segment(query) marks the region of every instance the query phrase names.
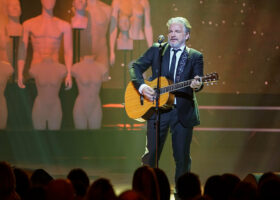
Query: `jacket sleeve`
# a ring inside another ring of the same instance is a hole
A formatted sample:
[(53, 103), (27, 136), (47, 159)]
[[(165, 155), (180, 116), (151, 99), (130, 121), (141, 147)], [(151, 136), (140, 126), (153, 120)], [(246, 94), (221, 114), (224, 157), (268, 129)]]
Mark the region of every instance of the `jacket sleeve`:
[[(194, 78), (197, 74), (200, 77), (204, 76), (203, 73), (203, 68), (204, 64), (203, 59), (203, 54), (201, 54), (200, 52), (196, 54), (196, 56), (193, 67), (193, 76)], [(202, 83), (202, 86), (197, 90), (194, 91), (197, 92), (203, 89), (204, 85)]]
[(153, 62), (154, 56), (156, 49), (153, 45), (152, 47), (147, 50), (141, 57), (131, 64), (129, 71), (131, 79), (134, 85), (137, 90), (139, 89), (140, 85), (144, 83), (144, 79), (142, 74), (151, 66)]

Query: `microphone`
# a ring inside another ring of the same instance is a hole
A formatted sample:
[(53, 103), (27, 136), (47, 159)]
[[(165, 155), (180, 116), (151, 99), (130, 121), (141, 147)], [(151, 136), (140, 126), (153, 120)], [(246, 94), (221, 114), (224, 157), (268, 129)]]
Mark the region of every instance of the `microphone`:
[(160, 43), (161, 44), (165, 39), (164, 35), (159, 35), (158, 38), (158, 43)]

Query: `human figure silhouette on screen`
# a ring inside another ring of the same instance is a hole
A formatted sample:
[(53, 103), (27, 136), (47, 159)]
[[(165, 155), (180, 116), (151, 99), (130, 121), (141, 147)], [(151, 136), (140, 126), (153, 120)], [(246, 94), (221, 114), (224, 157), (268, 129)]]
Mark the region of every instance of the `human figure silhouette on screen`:
[(6, 20), (1, 18), (4, 22), (0, 27), (0, 129), (5, 129), (7, 124), (8, 111), (7, 106), (6, 100), (4, 94), (7, 82), (10, 77), (14, 71), (13, 67), (11, 65), (12, 59), (12, 41), (9, 36), (21, 36), (22, 32), (22, 27), (19, 21), (19, 19), (21, 12), (20, 4), (18, 0), (3, 1), (3, 12), (6, 16)]
[(56, 1), (57, 0), (41, 0), (42, 8), (42, 13), (38, 16), (25, 21), (23, 24), (23, 36), (22, 40), (24, 45), (23, 50), (20, 49), (19, 53), (18, 70), (18, 86), (21, 88), (25, 88), (23, 81), (23, 72), (24, 68), (29, 37), (30, 37), (33, 49), (33, 53), (32, 58), (31, 67), (36, 64), (42, 62), (46, 58), (52, 58), (53, 61), (59, 63), (59, 51), (61, 42), (63, 37), (64, 51), (64, 59), (67, 70), (67, 73), (65, 81), (66, 88), (69, 89), (72, 87), (71, 70), (73, 56), (72, 41), (72, 33), (70, 24), (58, 18), (53, 16), (53, 11)]
[(102, 64), (98, 63), (92, 56), (86, 56), (83, 61), (80, 62), (73, 65), (72, 74), (76, 81), (78, 88), (79, 93), (76, 99), (73, 112), (73, 116), (74, 120), (75, 128), (80, 129), (99, 129), (101, 126), (102, 114), (101, 101), (99, 95), (100, 90), (103, 78), (103, 73)]
[(5, 129), (7, 124), (8, 111), (6, 101), (4, 94), (7, 82), (9, 78), (13, 73), (14, 72), (13, 68), (9, 62), (5, 61), (0, 61), (0, 129)]
[(84, 29), (87, 28), (88, 20), (88, 16), (87, 18), (86, 13), (87, 1), (85, 0), (73, 0), (73, 6), (75, 10), (75, 15), (71, 18), (71, 22), (72, 28), (80, 29)]
[[(113, 0), (112, 5), (112, 15), (110, 29), (110, 64), (114, 66), (115, 60), (115, 45), (117, 40), (118, 34), (118, 25), (121, 25), (119, 21), (127, 18), (129, 19), (129, 38), (133, 40), (142, 40), (146, 39), (148, 47), (152, 46), (153, 40), (153, 36), (152, 27), (150, 21), (150, 6), (148, 0)], [(119, 32), (122, 34), (122, 31)], [(143, 26), (144, 23), (144, 28)]]
[(8, 22), (6, 26), (7, 35), (10, 36), (21, 36), (22, 34), (22, 26), (20, 23), (20, 21), (21, 9), (19, 0), (11, 0), (7, 1), (7, 6)]
[(119, 19), (119, 27), (120, 31), (117, 40), (117, 49), (120, 50), (133, 50), (133, 41), (129, 36), (129, 26), (130, 28), (129, 18), (126, 16), (121, 16)]
[(109, 74), (109, 62), (108, 53), (107, 40), (106, 36), (111, 16), (111, 7), (99, 0), (87, 0), (87, 6), (86, 10), (88, 18), (88, 25), (85, 30), (81, 31), (80, 46), (81, 47), (80, 51), (81, 59), (85, 56), (94, 56), (95, 61), (102, 65), (103, 77), (104, 80), (108, 80)]
[(45, 129), (54, 130), (59, 130), (61, 126), (62, 114), (62, 110), (59, 95), (59, 91), (61, 87), (61, 84), (66, 74), (66, 67), (63, 65), (53, 61), (52, 58), (45, 58), (42, 62), (35, 64), (30, 68), (29, 73), (35, 80), (37, 91), (37, 96), (35, 99), (32, 111), (32, 117), (33, 125), (34, 129), (39, 130), (47, 130)]

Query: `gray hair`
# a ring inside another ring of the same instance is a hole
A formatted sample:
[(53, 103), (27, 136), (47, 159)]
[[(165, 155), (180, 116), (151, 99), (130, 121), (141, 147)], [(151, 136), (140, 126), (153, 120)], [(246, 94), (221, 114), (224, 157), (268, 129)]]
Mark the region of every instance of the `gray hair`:
[(171, 24), (178, 23), (183, 25), (186, 33), (190, 33), (191, 28), (192, 28), (189, 22), (186, 18), (182, 17), (173, 17), (175, 18), (170, 18), (167, 23), (168, 24), (166, 24), (168, 28), (169, 28)]

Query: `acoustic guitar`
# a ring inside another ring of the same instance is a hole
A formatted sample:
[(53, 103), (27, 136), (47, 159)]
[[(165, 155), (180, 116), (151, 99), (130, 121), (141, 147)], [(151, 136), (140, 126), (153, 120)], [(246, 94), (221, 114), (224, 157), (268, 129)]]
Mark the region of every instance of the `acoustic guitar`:
[[(148, 119), (152, 115), (155, 110), (156, 105), (156, 101), (151, 102), (138, 92), (138, 91), (134, 86), (132, 82), (129, 82), (126, 88), (125, 95), (125, 108), (126, 112), (129, 117), (138, 121), (142, 122)], [(159, 108), (164, 109), (169, 109), (173, 106), (174, 100), (174, 96), (171, 92), (187, 87), (189, 87), (194, 79), (192, 79), (174, 84), (169, 80), (165, 77), (159, 77)], [(213, 83), (218, 81), (219, 77), (217, 73), (212, 73), (205, 76), (196, 79), (204, 83), (213, 85)], [(145, 84), (146, 84), (155, 89), (156, 89), (158, 79), (154, 79), (153, 81), (149, 81), (145, 80)]]

